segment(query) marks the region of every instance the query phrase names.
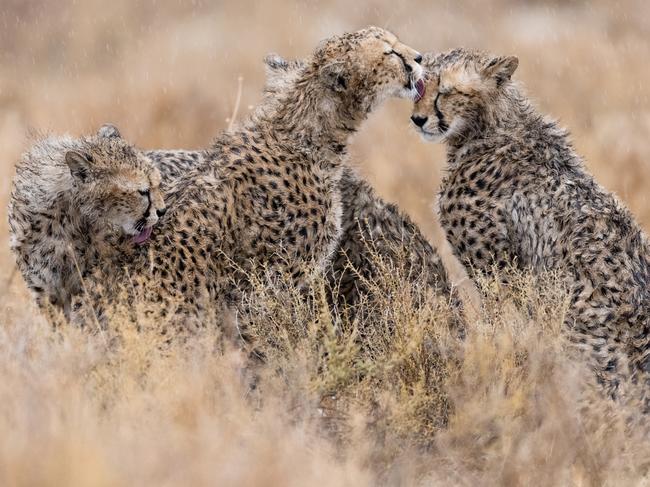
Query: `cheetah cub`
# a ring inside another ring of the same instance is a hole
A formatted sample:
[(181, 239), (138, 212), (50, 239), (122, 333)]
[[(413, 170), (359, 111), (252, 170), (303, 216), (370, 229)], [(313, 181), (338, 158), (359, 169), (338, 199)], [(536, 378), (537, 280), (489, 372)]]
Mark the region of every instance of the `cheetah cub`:
[(51, 136), (38, 141), (22, 157), (17, 166), (8, 210), (11, 248), (15, 256), (19, 269), (41, 308), (51, 306), (61, 309), (67, 317), (72, 296), (81, 291), (80, 275), (87, 275), (99, 262), (123, 247), (144, 244), (151, 236), (153, 228), (166, 209), (159, 187), (160, 174), (150, 161), (122, 139), (114, 127), (107, 125), (102, 127), (96, 136), (78, 139)]
[(553, 270), (564, 273), (572, 301), (565, 321), (574, 339), (591, 357), (598, 377), (614, 396), (621, 378), (631, 373), (633, 379), (650, 368), (650, 281), (649, 248), (646, 236), (628, 210), (609, 192), (602, 188), (586, 170), (581, 159), (574, 151), (567, 134), (556, 122), (539, 114), (511, 78), (518, 65), (516, 57), (493, 57), (485, 54), (458, 49), (436, 57), (427, 57), (428, 76), (425, 96), (415, 104), (412, 120), (426, 140), (446, 142), (448, 171), (439, 193), (439, 212), (442, 225), (457, 257), (473, 272), (488, 272), (511, 265), (537, 272)]
[[(342, 210), (341, 223), (341, 235), (331, 263), (327, 270), (327, 277), (334, 293), (332, 297), (339, 308), (357, 304), (363, 296), (371, 293), (366, 284), (377, 277), (378, 258), (389, 265), (399, 266), (404, 265), (404, 274), (415, 282), (422, 281), (426, 283), (426, 288), (435, 294), (449, 298), (455, 307), (460, 307), (460, 302), (453, 289), (438, 253), (408, 216), (395, 205), (384, 201), (364, 179), (352, 168), (346, 165), (343, 170), (338, 187), (341, 197)], [(270, 55), (265, 59), (267, 66), (265, 96), (277, 96), (287, 89), (305, 64), (299, 60), (288, 61), (277, 55)]]
[[(378, 196), (371, 186), (350, 167), (345, 166), (338, 187), (342, 207), (341, 236), (327, 275), (331, 287), (334, 292), (333, 299), (340, 308), (358, 303), (362, 295), (370, 293), (364, 283), (376, 277), (377, 257), (394, 266), (405, 265), (405, 274), (415, 281), (426, 281), (428, 289), (441, 296), (449, 298), (453, 290), (446, 271), (438, 254), (418, 228), (396, 205), (388, 203)], [(174, 150), (153, 150), (144, 152), (160, 170), (164, 186), (168, 185), (185, 173), (204, 163), (206, 153), (202, 151)], [(268, 100), (279, 97), (290, 88), (305, 66), (305, 60), (287, 60), (276, 54), (270, 54), (265, 58), (266, 78), (264, 97)], [(460, 306), (455, 295), (451, 300), (455, 305)]]
[[(373, 109), (388, 97), (416, 97), (423, 84), (419, 53), (402, 43), (390, 32), (372, 27), (328, 39), (320, 45), (278, 95), (266, 97), (246, 122), (219, 137), (196, 168), (177, 179), (167, 194), (169, 213), (144, 252), (136, 251), (126, 257), (139, 274), (157, 285), (145, 296), (166, 308), (169, 296), (183, 299), (177, 309), (201, 318), (210, 304), (219, 311), (224, 301), (237, 302), (239, 294), (246, 291), (250, 274), (260, 272), (291, 276), (297, 285), (302, 285), (311, 273), (324, 271), (341, 236), (341, 204), (338, 186), (346, 159), (348, 141)], [(103, 284), (116, 277), (100, 272), (94, 279)]]

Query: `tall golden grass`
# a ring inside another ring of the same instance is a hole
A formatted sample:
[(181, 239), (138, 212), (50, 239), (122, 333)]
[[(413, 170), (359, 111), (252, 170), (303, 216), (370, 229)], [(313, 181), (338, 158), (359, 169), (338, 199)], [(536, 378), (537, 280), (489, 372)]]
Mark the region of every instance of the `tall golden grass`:
[(571, 346), (562, 325), (567, 299), (554, 275), (533, 278), (513, 271), (507, 288), (494, 279), (480, 282), (484, 298), (480, 318), (462, 330), (450, 325), (452, 313), (445, 299), (419, 299), (418, 283), (386, 269), (375, 282), (373, 298), (383, 309), (361, 323), (330, 313), (324, 282), (316, 281), (308, 295), (277, 283), (273, 287), (260, 282), (250, 297), (250, 313), (237, 317), (250, 339), (249, 351), (232, 348), (213, 326), (176, 340), (161, 332), (164, 323), (116, 320), (99, 335), (64, 325), (55, 330), (41, 318), (13, 316), (0, 331), (0, 368), (3, 380), (0, 390), (0, 479), (3, 485), (433, 485), (626, 485), (646, 482), (650, 455), (648, 423), (633, 392), (616, 404), (603, 395)]
[[(223, 344), (216, 331), (208, 329), (188, 339), (165, 344), (153, 323), (136, 333), (133, 323), (119, 322), (102, 336), (64, 327), (53, 330), (33, 308), (6, 244), (0, 246), (2, 315), (0, 333), (0, 485), (431, 485), (614, 485), (647, 484), (650, 453), (647, 425), (633, 399), (619, 404), (602, 397), (570, 346), (561, 326), (565, 295), (551, 276), (535, 279), (517, 274), (507, 289), (490, 280), (480, 284), (485, 298), (468, 302), (468, 324), (463, 334), (452, 326), (446, 302), (426, 298), (392, 268), (375, 285), (382, 307), (362, 323), (326, 312), (323, 283), (314, 283), (311, 300), (298, 299), (290, 288), (259, 286), (251, 299), (252, 315), (243, 317), (254, 342), (252, 358)], [(619, 194), (644, 226), (650, 224), (645, 187), (649, 185), (650, 73), (650, 5), (640, 0), (543, 2), (485, 1), (261, 2), (90, 1), (1, 0), (0, 5), (0, 108), (1, 204), (5, 209), (13, 170), (31, 129), (90, 134), (108, 120), (141, 147), (200, 148), (229, 123), (242, 77), (240, 117), (256, 102), (263, 82), (262, 57), (271, 50), (286, 56), (305, 56), (323, 37), (373, 24), (390, 28), (409, 44), (423, 51), (469, 46), (520, 56), (519, 77), (542, 109), (561, 119), (573, 132), (576, 146), (599, 181)], [(431, 207), (444, 164), (443, 148), (421, 142), (408, 125), (409, 103), (394, 100), (372, 117), (353, 143), (353, 160), (383, 196), (400, 204), (439, 247), (458, 286), (466, 285), (462, 271), (449, 254)], [(7, 243), (6, 217), (0, 219), (0, 238)]]

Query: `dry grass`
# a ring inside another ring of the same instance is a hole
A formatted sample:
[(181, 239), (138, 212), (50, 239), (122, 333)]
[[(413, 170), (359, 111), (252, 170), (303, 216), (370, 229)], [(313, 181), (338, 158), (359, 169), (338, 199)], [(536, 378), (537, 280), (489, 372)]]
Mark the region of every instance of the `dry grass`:
[(43, 321), (13, 316), (0, 333), (0, 369), (3, 379), (0, 391), (0, 482), (5, 485), (423, 485), (443, 483), (447, 485), (613, 485), (647, 482), (650, 453), (647, 422), (634, 401), (616, 404), (601, 396), (564, 335), (562, 322), (567, 299), (552, 276), (536, 279), (513, 273), (506, 288), (493, 281), (483, 282), (484, 306), (480, 319), (463, 331), (451, 327), (445, 300), (422, 300), (404, 276), (384, 272), (372, 292), (384, 305), (384, 313), (370, 313), (363, 323), (330, 314), (323, 282), (316, 282), (307, 297), (280, 284), (257, 286), (251, 298), (251, 315), (238, 317), (253, 341), (250, 356), (228, 346), (212, 328), (170, 343), (155, 323), (132, 323), (119, 319), (101, 335), (85, 333), (67, 325), (55, 331)]
[[(6, 244), (0, 247), (3, 316), (0, 324), (0, 485), (377, 485), (449, 484), (466, 485), (614, 485), (649, 484), (647, 426), (634, 403), (615, 405), (599, 396), (566, 341), (560, 326), (564, 297), (550, 276), (537, 283), (521, 275), (512, 289), (485, 282), (486, 300), (473, 310), (465, 341), (450, 327), (445, 303), (422, 299), (391, 270), (375, 290), (386, 305), (361, 324), (325, 313), (322, 286), (316, 283), (310, 300), (299, 300), (289, 288), (259, 286), (248, 325), (265, 362), (250, 370), (241, 354), (224, 346), (213, 331), (166, 347), (152, 326), (137, 334), (132, 324), (122, 323), (105, 338), (64, 327), (54, 332), (32, 308)], [(441, 50), (460, 45), (519, 55), (521, 79), (543, 110), (553, 114), (572, 130), (576, 145), (601, 183), (618, 193), (646, 227), (650, 224), (650, 208), (647, 204), (650, 115), (650, 43), (650, 6), (641, 0), (556, 2), (492, 0), (488, 2), (375, 1), (370, 3), (333, 0), (325, 3), (128, 1), (48, 2), (41, 0), (0, 0), (0, 106), (1, 206), (5, 208), (14, 166), (30, 128), (77, 134), (92, 132), (106, 120), (118, 124), (123, 134), (143, 147), (202, 147), (227, 124), (237, 104), (240, 118), (257, 99), (263, 79), (262, 57), (271, 50), (287, 56), (304, 56), (322, 37), (371, 24), (390, 27), (406, 42), (422, 50)], [(430, 208), (443, 166), (443, 148), (421, 142), (408, 126), (409, 103), (393, 101), (373, 116), (353, 144), (354, 159), (383, 196), (399, 203), (437, 244), (457, 281), (463, 277), (444, 243)], [(6, 218), (1, 219), (0, 240), (7, 242)], [(244, 78), (239, 103), (238, 77)]]

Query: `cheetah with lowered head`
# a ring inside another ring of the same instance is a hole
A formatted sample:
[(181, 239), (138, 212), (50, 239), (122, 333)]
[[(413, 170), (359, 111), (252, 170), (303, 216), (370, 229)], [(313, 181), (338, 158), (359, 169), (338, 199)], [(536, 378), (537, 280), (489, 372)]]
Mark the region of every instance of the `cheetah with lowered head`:
[[(341, 204), (338, 186), (347, 153), (347, 142), (374, 107), (389, 96), (416, 98), (423, 71), (419, 64), (421, 56), (387, 31), (372, 27), (357, 32), (331, 38), (321, 44), (284, 90), (275, 97), (267, 97), (243, 125), (220, 136), (204, 155), (204, 161), (173, 183), (166, 196), (169, 212), (156, 228), (147, 247), (134, 249), (124, 256), (135, 276), (156, 284), (147, 292), (147, 299), (166, 304), (167, 295), (182, 299), (179, 311), (203, 319), (202, 313), (213, 305), (218, 313), (224, 301), (231, 302), (246, 288), (249, 275), (261, 270), (291, 276), (297, 285), (304, 283), (310, 272), (323, 271), (337, 244), (340, 233)], [(102, 289), (114, 276), (100, 270), (92, 279)], [(91, 299), (100, 295), (91, 291)]]
[[(602, 188), (586, 170), (580, 157), (574, 152), (566, 132), (553, 121), (539, 114), (511, 78), (518, 64), (516, 57), (497, 57), (458, 49), (437, 57), (428, 57), (425, 65), (429, 71), (425, 96), (415, 104), (412, 120), (426, 140), (442, 140), (446, 143), (448, 171), (439, 192), (439, 208), (441, 223), (457, 256), (470, 270), (486, 272), (511, 265), (538, 272), (552, 270), (566, 273), (571, 302), (566, 321), (576, 342), (591, 355), (599, 378), (614, 395), (620, 379), (631, 372), (633, 378), (650, 369), (650, 281), (649, 248), (646, 236), (628, 210), (609, 192)], [(616, 357), (626, 357), (630, 370)]]
[(160, 174), (151, 161), (118, 136), (111, 126), (102, 127), (96, 136), (78, 139), (51, 136), (38, 141), (22, 157), (17, 166), (8, 210), (11, 247), (22, 275), (41, 308), (47, 308), (49, 304), (69, 315), (71, 297), (81, 291), (80, 275), (87, 275), (100, 261), (107, 260), (122, 248), (145, 243), (159, 219), (166, 211), (160, 188)]

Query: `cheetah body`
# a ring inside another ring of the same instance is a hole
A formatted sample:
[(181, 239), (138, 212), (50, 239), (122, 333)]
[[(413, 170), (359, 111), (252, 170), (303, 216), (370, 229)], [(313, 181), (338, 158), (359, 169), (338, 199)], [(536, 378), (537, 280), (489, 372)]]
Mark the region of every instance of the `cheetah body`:
[[(471, 273), (489, 273), (512, 265), (535, 272), (554, 271), (564, 273), (571, 302), (565, 320), (572, 331), (572, 337), (592, 358), (598, 377), (614, 395), (621, 377), (628, 374), (628, 367), (619, 362), (621, 358), (630, 365), (632, 377), (650, 366), (650, 249), (646, 236), (631, 214), (612, 194), (601, 187), (587, 171), (573, 149), (566, 133), (553, 121), (538, 114), (509, 77), (513, 70), (512, 59), (500, 58), (493, 60), (460, 49), (433, 60), (430, 66), (433, 75), (425, 99), (416, 105), (413, 117), (430, 117), (422, 127), (422, 133), (445, 137), (448, 148), (448, 171), (441, 185), (438, 204), (441, 223), (456, 255)], [(490, 70), (492, 74), (475, 79), (480, 70)], [(463, 90), (455, 95), (439, 96), (451, 90)]]
[[(169, 211), (156, 229), (147, 249), (135, 249), (124, 256), (137, 276), (151, 283), (146, 299), (164, 303), (171, 296), (182, 301), (177, 310), (199, 317), (207, 309), (221, 309), (223, 304), (233, 302), (249, 286), (250, 275), (262, 272), (268, 276), (289, 275), (297, 286), (304, 284), (312, 272), (322, 272), (336, 248), (340, 232), (341, 202), (338, 188), (349, 138), (372, 109), (387, 96), (415, 96), (413, 81), (421, 75), (416, 52), (400, 43), (393, 35), (376, 27), (330, 39), (321, 45), (296, 76), (277, 96), (267, 97), (243, 126), (220, 136), (195, 168), (184, 174), (171, 184), (166, 197)], [(100, 272), (93, 278), (96, 288), (92, 298), (95, 303), (113, 277)]]
[[(327, 277), (335, 294), (334, 299), (339, 308), (356, 304), (369, 292), (364, 282), (375, 277), (378, 271), (376, 259), (380, 259), (394, 267), (405, 264), (404, 274), (415, 280), (423, 279), (434, 293), (447, 297), (453, 294), (451, 284), (439, 254), (408, 216), (395, 205), (384, 201), (368, 183), (351, 167), (344, 167), (338, 186), (342, 210), (340, 235), (331, 263), (327, 267)], [(203, 152), (178, 150), (174, 151), (148, 151), (144, 153), (157, 164), (161, 172), (163, 183), (174, 180), (179, 175), (191, 170), (203, 161)], [(453, 297), (454, 304), (459, 307), (459, 301)]]
[[(370, 292), (364, 282), (376, 277), (378, 258), (394, 267), (405, 264), (404, 274), (412, 279), (425, 281), (429, 289), (442, 296), (450, 297), (452, 290), (446, 271), (438, 254), (418, 228), (396, 205), (385, 202), (354, 169), (346, 165), (343, 170), (338, 187), (342, 209), (340, 238), (331, 263), (327, 268), (329, 284), (334, 291), (334, 300), (339, 307), (358, 303), (362, 296)], [(204, 163), (206, 152), (181, 150), (155, 151), (144, 152), (160, 169), (164, 185), (173, 182), (181, 175)], [(287, 61), (276, 55), (271, 55), (267, 57), (267, 78), (264, 92), (266, 97), (278, 96), (289, 87), (304, 67), (304, 62), (299, 60)], [(460, 306), (458, 299), (453, 297), (454, 305)]]

